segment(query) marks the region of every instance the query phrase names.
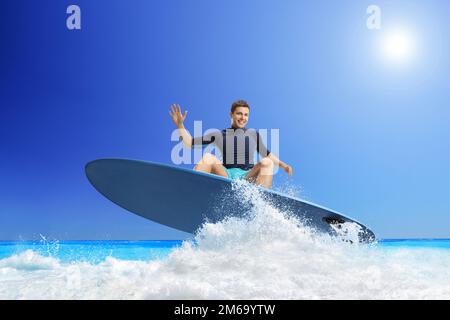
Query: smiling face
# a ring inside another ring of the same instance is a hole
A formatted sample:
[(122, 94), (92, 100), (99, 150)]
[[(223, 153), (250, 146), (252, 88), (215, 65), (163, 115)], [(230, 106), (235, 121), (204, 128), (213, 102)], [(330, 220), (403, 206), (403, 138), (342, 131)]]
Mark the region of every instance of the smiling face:
[(245, 127), (248, 121), (249, 115), (249, 108), (245, 107), (236, 107), (236, 108), (233, 113), (232, 111), (230, 114), (232, 125), (231, 123), (232, 128), (239, 128), (241, 129)]

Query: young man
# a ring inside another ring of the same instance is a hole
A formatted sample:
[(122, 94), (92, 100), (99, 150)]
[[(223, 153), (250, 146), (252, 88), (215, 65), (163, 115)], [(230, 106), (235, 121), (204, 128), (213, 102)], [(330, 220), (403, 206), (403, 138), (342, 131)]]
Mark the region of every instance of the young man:
[[(250, 108), (247, 102), (239, 100), (232, 104), (230, 115), (231, 119), (231, 128), (225, 129), (221, 131), (215, 131), (202, 137), (193, 138), (185, 129), (183, 123), (187, 115), (187, 110), (183, 114), (179, 105), (173, 104), (169, 113), (173, 121), (177, 127), (180, 135), (186, 147), (191, 148), (195, 145), (204, 145), (212, 143), (219, 149), (222, 155), (223, 162), (211, 153), (206, 153), (194, 168), (194, 170), (210, 173), (233, 179), (245, 179), (249, 181), (268, 188), (272, 186), (274, 164), (284, 169), (291, 177), (293, 171), (292, 167), (281, 161), (266, 148), (258, 132), (253, 129), (247, 129), (246, 125), (249, 119), (249, 112)], [(259, 153), (262, 159), (255, 165), (254, 160), (255, 151)]]

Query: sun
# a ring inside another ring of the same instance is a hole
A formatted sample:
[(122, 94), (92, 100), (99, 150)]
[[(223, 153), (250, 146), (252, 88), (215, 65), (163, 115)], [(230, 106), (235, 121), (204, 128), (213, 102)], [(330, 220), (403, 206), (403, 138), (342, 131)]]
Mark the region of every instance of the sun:
[(382, 48), (385, 58), (393, 62), (400, 63), (405, 63), (409, 62), (412, 58), (414, 54), (414, 40), (412, 36), (407, 32), (402, 30), (400, 31), (393, 31), (386, 33), (383, 37), (382, 44)]

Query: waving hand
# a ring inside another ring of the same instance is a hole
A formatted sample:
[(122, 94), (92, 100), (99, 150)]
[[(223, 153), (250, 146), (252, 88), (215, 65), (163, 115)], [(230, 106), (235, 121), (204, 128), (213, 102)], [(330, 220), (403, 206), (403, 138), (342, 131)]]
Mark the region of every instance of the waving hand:
[(187, 115), (187, 110), (182, 114), (180, 106), (176, 104), (172, 104), (171, 107), (171, 111), (169, 111), (170, 117), (171, 115), (172, 120), (177, 127), (179, 127), (183, 126), (183, 123)]

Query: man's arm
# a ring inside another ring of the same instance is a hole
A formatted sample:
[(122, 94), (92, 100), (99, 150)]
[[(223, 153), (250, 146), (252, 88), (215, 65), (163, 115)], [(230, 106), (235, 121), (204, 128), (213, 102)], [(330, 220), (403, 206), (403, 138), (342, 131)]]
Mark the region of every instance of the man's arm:
[(292, 167), (278, 159), (274, 154), (267, 149), (262, 139), (260, 134), (257, 132), (257, 150), (261, 156), (262, 157), (267, 157), (273, 161), (275, 165), (279, 166), (280, 167), (290, 176), (292, 176), (293, 171)]
[(192, 148), (192, 143), (193, 139), (189, 132), (185, 129), (183, 124), (179, 125), (181, 126), (177, 126), (179, 133), (180, 136), (184, 144), (187, 148)]
[(173, 104), (171, 107), (171, 111), (169, 111), (169, 113), (172, 119), (178, 130), (180, 136), (184, 144), (187, 148), (191, 148), (192, 146), (192, 142), (193, 138), (185, 128), (183, 123), (187, 115), (187, 109), (184, 114), (184, 116), (181, 112), (181, 109), (179, 105)]
[(289, 176), (292, 176), (293, 172), (293, 171), (292, 167), (287, 164), (283, 162), (279, 159), (272, 153), (270, 153), (267, 157), (273, 161), (275, 165), (277, 165), (283, 169)]

